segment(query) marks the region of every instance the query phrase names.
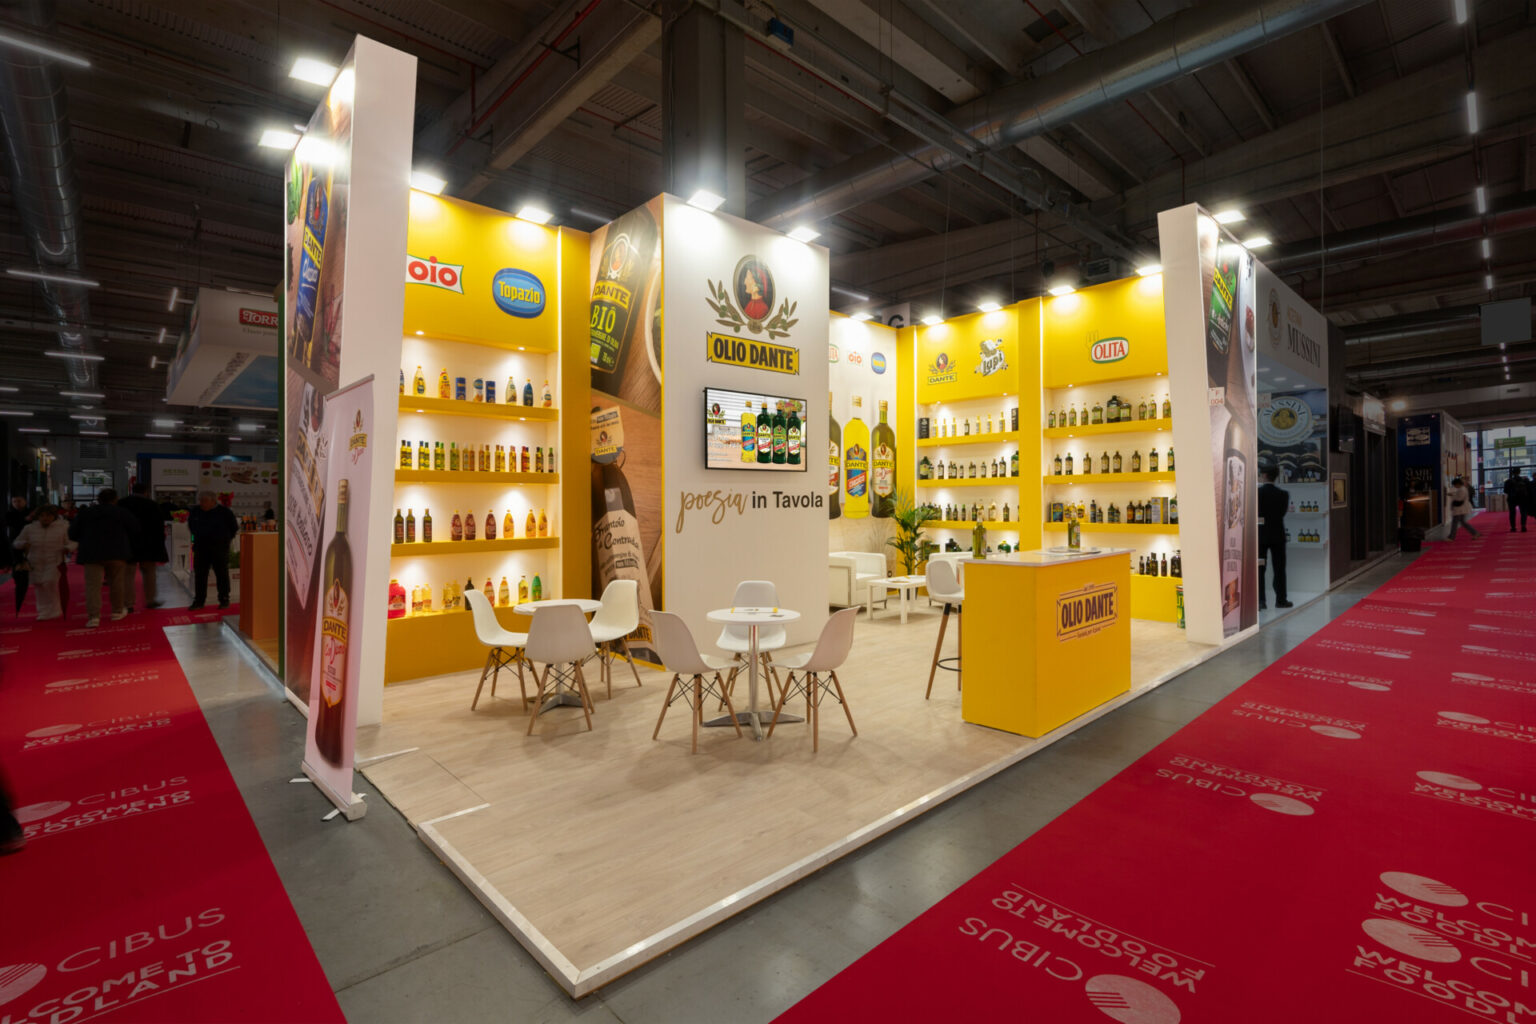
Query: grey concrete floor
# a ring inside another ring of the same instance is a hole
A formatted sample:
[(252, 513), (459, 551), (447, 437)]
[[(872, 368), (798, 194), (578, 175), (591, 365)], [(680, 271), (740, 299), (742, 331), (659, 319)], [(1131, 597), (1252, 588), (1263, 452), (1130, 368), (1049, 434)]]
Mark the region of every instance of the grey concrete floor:
[[(889, 834), (578, 1002), (570, 999), (417, 838), (407, 822), (382, 799), (372, 798), (364, 820), (321, 822), (331, 805), (308, 784), (297, 784), (304, 736), (301, 717), (251, 666), (218, 626), (171, 627), (167, 632), (342, 1008), (352, 1022), (619, 1021), (629, 1024), (769, 1021), (1336, 617), (1411, 560), (1398, 555), (1234, 647)], [(614, 870), (623, 871), (623, 850), (614, 849)]]

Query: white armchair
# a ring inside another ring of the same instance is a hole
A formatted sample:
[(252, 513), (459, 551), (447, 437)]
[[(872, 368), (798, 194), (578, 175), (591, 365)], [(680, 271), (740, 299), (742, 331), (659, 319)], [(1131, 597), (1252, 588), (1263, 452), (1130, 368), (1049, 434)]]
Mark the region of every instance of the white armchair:
[[(884, 554), (876, 552), (838, 551), (829, 554), (829, 605), (836, 607), (848, 607), (864, 605), (869, 601), (869, 584), (872, 580), (887, 577), (888, 571)], [(882, 592), (874, 598), (884, 608), (888, 596)]]

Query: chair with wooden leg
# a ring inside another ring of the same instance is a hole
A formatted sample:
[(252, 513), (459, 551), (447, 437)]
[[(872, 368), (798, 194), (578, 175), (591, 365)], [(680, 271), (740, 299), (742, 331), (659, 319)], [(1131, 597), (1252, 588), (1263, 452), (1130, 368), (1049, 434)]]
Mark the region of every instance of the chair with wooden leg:
[(929, 560), (926, 571), (927, 588), (930, 599), (943, 602), (943, 614), (933, 656), (925, 700), (930, 698), (936, 671), (941, 668), (957, 673), (957, 690), (960, 686), (960, 660), (958, 655), (950, 658), (941, 658), (940, 654), (949, 618), (953, 610), (958, 620), (961, 614), (965, 591), (958, 578), (954, 564), (943, 560)]
[(594, 641), (598, 646), (602, 677), (607, 687), (607, 697), (612, 697), (612, 658), (622, 652), (622, 658), (629, 663), (637, 685), (642, 685), (625, 638), (639, 627), (640, 611), (637, 581), (617, 578), (606, 585), (601, 598), (601, 606), (590, 622), (589, 627)]
[(692, 713), (692, 752), (696, 753), (705, 700), (715, 696), (727, 708), (738, 737), (743, 734), (721, 674), (733, 666), (730, 660), (700, 653), (691, 632), (681, 617), (673, 613), (655, 612), (653, 618), (658, 653), (666, 669), (674, 673), (653, 734), (653, 740), (657, 739), (667, 711), (676, 700), (681, 699), (690, 706)]
[[(715, 646), (732, 654), (734, 663), (726, 680), (726, 691), (732, 691), (737, 677), (745, 666), (745, 660), (750, 650), (750, 626), (730, 624), (724, 626)], [(773, 701), (778, 678), (770, 652), (783, 648), (787, 642), (787, 633), (783, 626), (763, 626), (758, 629), (758, 649), (762, 672), (767, 684), (769, 701)], [(732, 603), (733, 608), (750, 607), (777, 608), (778, 602), (775, 584), (766, 580), (749, 580), (738, 583)]]
[(528, 635), (507, 630), (501, 626), (488, 600), (478, 591), (467, 589), (465, 594), (471, 613), (477, 639), (489, 649), (487, 657), (471, 708), (475, 711), (488, 674), (491, 682), (491, 697), (495, 698), (496, 684), (500, 668), (516, 664), (522, 696), (522, 705), (526, 706), (528, 699), (524, 671), (524, 649), (528, 641)]
[(798, 654), (783, 659), (777, 664), (787, 670), (780, 689), (780, 696), (767, 734), (770, 738), (787, 701), (798, 692), (806, 696), (806, 719), (811, 725), (813, 736), (813, 752), (819, 749), (819, 708), (825, 696), (830, 695), (842, 705), (854, 736), (859, 735), (835, 670), (844, 663), (851, 649), (855, 622), (860, 607), (855, 606), (841, 610), (830, 616), (822, 631), (814, 650), (808, 654)]
[[(537, 609), (531, 624), (524, 653), (526, 660), (544, 665), (543, 673), (537, 675), (538, 690), (533, 711), (530, 715), (527, 734), (531, 736), (536, 720), (546, 709), (569, 701), (572, 695), (581, 706), (590, 732), (592, 704), (581, 666), (597, 652), (584, 614), (577, 605), (553, 605)], [(570, 682), (564, 682), (568, 670)]]

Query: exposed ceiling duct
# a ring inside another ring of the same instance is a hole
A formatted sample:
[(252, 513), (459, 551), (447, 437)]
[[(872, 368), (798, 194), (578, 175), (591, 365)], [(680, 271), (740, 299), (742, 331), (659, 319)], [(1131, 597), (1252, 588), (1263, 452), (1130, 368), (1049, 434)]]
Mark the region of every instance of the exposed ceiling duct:
[(1348, 230), (1317, 238), (1278, 245), (1262, 260), (1273, 271), (1302, 270), (1309, 264), (1324, 258), (1333, 263), (1365, 259), (1478, 238), (1483, 235), (1486, 220), (1488, 237), (1536, 228), (1536, 190), (1506, 196), (1489, 204), (1487, 214), (1479, 214), (1473, 205), (1440, 210), (1360, 229)]
[(1446, 308), (1376, 320), (1362, 326), (1347, 326), (1342, 329), (1348, 346), (1386, 341), (1439, 335), (1455, 331), (1475, 330), (1481, 322), (1481, 307), (1473, 305)]
[[(54, 59), (12, 47), (0, 49), (0, 133), (5, 137), (12, 196), (26, 237), (41, 272), (82, 277), (80, 200), (69, 133), (62, 76)], [(56, 321), (60, 349), (87, 351), (89, 309), (86, 286), (38, 281), (48, 315)], [(29, 27), (42, 39), (56, 36), (54, 8), (50, 0), (25, 0), (10, 6), (16, 23)], [(65, 360), (71, 385), (95, 386), (95, 371), (90, 361)]]
[[(1365, 4), (1366, 0), (1270, 0), (1266, 2), (1216, 0), (1183, 10), (1132, 37), (1089, 54), (1040, 79), (1022, 82), (962, 106), (947, 117), (993, 152), (1071, 122), (1104, 105), (1128, 99), (1201, 68), (1233, 58), (1272, 41), (1310, 27)], [(754, 205), (749, 219), (774, 226), (815, 221), (914, 184), (960, 164), (960, 157), (942, 147), (930, 145), (902, 155), (876, 151), (850, 159)]]

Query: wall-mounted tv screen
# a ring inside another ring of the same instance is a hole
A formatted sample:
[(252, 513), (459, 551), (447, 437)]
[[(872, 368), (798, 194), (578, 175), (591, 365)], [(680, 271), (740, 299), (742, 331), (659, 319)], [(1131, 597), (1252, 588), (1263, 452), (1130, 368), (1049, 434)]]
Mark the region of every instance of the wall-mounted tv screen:
[(807, 470), (810, 448), (807, 442), (807, 404), (804, 399), (710, 388), (704, 390), (705, 446), (706, 468), (715, 469), (798, 472)]

